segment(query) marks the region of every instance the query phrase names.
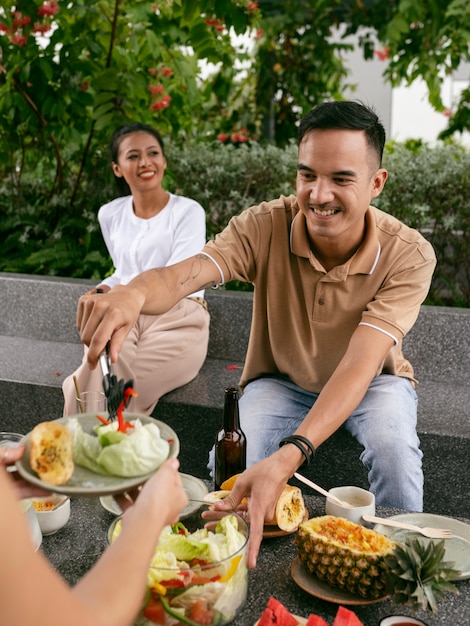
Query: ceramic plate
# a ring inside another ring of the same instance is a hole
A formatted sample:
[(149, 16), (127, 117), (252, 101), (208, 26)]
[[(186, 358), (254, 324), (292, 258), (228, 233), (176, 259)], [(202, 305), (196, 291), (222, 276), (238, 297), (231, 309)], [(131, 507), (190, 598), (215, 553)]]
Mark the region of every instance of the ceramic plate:
[[(298, 624), (298, 625), (302, 626), (306, 624), (307, 622), (307, 620), (306, 619), (296, 615), (293, 615), (293, 617), (297, 620)], [(255, 623), (254, 626), (258, 626), (259, 622), (259, 618)]]
[[(263, 538), (274, 538), (292, 534), (298, 530), (296, 529), (293, 531), (288, 532), (281, 529), (275, 525), (265, 525), (263, 531)], [(309, 514), (307, 510), (306, 511), (304, 517), (302, 523), (309, 519)]]
[[(288, 532), (281, 529), (276, 525), (264, 525), (263, 532), (263, 538), (273, 538), (280, 537), (294, 533), (297, 529), (293, 531)], [(213, 491), (208, 493), (204, 499), (208, 502), (214, 502), (223, 498), (227, 496), (231, 492), (227, 490), (220, 490), (218, 491)], [(306, 510), (303, 522), (309, 519), (309, 514), (307, 510)]]
[(294, 580), (298, 586), (311, 595), (326, 601), (338, 604), (349, 605), (363, 605), (375, 603), (384, 600), (387, 596), (378, 599), (372, 600), (362, 598), (345, 590), (333, 587), (327, 583), (319, 579), (309, 572), (305, 565), (301, 562), (299, 558), (296, 558), (291, 565), (291, 573)]
[[(92, 497), (121, 493), (131, 489), (145, 482), (154, 472), (134, 478), (126, 478), (101, 475), (83, 467), (76, 465), (72, 476), (65, 485), (51, 485), (41, 480), (31, 468), (29, 460), (30, 453), (29, 446), (30, 432), (22, 441), (26, 446), (26, 451), (22, 458), (16, 462), (17, 470), (22, 477), (29, 482), (46, 490), (67, 495), (71, 497), (85, 496)], [(132, 413), (124, 413), (126, 420), (134, 420), (138, 418), (144, 423), (154, 423), (160, 428), (161, 436), (170, 441), (170, 448), (169, 457), (178, 457), (180, 447), (179, 440), (175, 432), (166, 424), (153, 418)], [(99, 424), (94, 413), (85, 413), (75, 416), (70, 416), (78, 419), (84, 431), (89, 433), (93, 433), (93, 427)], [(65, 417), (54, 421), (65, 425), (69, 418)]]
[[(208, 492), (208, 489), (205, 483), (200, 479), (188, 474), (180, 473), (183, 487), (187, 495), (190, 500), (202, 501)], [(103, 507), (111, 513), (115, 515), (121, 515), (122, 511), (119, 505), (113, 496), (104, 496), (99, 499)], [(195, 511), (194, 505), (188, 504), (182, 512), (183, 517)]]
[[(470, 578), (470, 525), (455, 519), (439, 515), (424, 513), (409, 513), (390, 516), (390, 519), (411, 524), (421, 527), (430, 527), (450, 529), (454, 536), (450, 539), (445, 539), (445, 549), (444, 560), (456, 563), (453, 567), (462, 573), (451, 580), (462, 580)], [(415, 532), (377, 524), (373, 529), (383, 534), (398, 542), (402, 542), (407, 535), (411, 535), (419, 537), (425, 542), (433, 541)]]

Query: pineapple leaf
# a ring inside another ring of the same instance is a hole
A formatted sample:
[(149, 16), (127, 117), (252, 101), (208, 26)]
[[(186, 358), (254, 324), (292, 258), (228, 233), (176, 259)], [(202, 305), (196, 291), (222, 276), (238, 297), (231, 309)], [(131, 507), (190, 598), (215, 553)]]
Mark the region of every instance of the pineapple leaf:
[(414, 537), (407, 537), (402, 545), (398, 545), (392, 555), (386, 558), (386, 563), (389, 568), (393, 590), (392, 595), (395, 603), (410, 606), (414, 612), (420, 609), (436, 612), (438, 602), (445, 600), (445, 594), (449, 592), (458, 593), (457, 589), (449, 580), (461, 573), (451, 567), (455, 564), (444, 561), (445, 545), (444, 539), (438, 542), (426, 542)]

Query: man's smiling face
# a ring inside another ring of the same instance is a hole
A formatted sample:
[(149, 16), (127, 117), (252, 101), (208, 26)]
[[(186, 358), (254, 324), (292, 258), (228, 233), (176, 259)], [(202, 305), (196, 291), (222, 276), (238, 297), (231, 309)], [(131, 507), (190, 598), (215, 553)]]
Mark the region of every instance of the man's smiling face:
[(387, 177), (387, 171), (379, 167), (378, 158), (368, 145), (364, 131), (324, 129), (307, 132), (299, 146), (296, 187), (298, 204), (301, 212), (305, 215), (310, 242), (321, 250), (330, 245), (337, 249), (346, 251), (359, 245), (364, 235), (364, 216), (368, 209), (371, 199), (379, 195)]

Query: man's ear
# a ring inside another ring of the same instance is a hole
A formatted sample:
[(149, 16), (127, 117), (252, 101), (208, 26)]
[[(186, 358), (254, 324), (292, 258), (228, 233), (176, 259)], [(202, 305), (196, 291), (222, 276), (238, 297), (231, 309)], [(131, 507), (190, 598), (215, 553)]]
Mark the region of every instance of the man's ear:
[(379, 168), (374, 174), (371, 183), (372, 183), (371, 190), (371, 197), (374, 198), (380, 194), (384, 187), (386, 181), (388, 177), (388, 171), (383, 168)]

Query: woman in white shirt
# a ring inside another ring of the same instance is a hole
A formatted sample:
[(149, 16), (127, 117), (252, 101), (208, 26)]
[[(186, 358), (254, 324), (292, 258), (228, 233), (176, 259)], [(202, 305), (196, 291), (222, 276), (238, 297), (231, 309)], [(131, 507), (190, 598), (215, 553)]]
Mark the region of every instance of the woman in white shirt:
[[(113, 134), (111, 141), (112, 168), (119, 187), (127, 187), (128, 193), (100, 207), (98, 218), (104, 239), (116, 271), (91, 291), (108, 291), (116, 285), (126, 284), (138, 274), (148, 269), (171, 265), (197, 253), (203, 248), (206, 238), (206, 219), (204, 209), (194, 200), (167, 192), (161, 184), (167, 164), (162, 137), (156, 130), (145, 124), (136, 123), (119, 127)], [(198, 291), (179, 303), (166, 314), (155, 316), (142, 314), (127, 338), (113, 371), (118, 379), (133, 380), (138, 395), (131, 400), (130, 410), (142, 414), (150, 414), (162, 395), (190, 381), (196, 376), (206, 357), (209, 333), (209, 317), (203, 291)], [(80, 391), (102, 391), (102, 373), (99, 367), (92, 371), (88, 365), (85, 353), (82, 363), (75, 372), (63, 382), (63, 391), (65, 400), (64, 415), (76, 413), (76, 391), (72, 376), (76, 376)]]

